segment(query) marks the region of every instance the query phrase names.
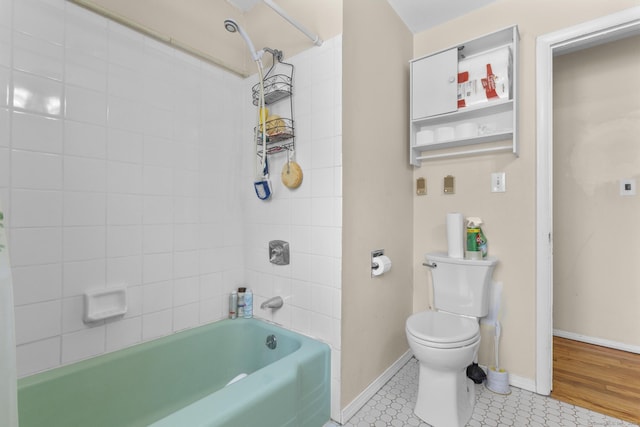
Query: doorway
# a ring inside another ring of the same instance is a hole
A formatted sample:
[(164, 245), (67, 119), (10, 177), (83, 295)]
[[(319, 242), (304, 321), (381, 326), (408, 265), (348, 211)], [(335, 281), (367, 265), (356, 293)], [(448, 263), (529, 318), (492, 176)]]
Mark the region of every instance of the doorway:
[(633, 260), (640, 259), (639, 233), (633, 231), (635, 222), (640, 215), (640, 199), (635, 187), (640, 176), (640, 145), (637, 140), (640, 129), (640, 82), (630, 76), (640, 75), (640, 36), (635, 36), (555, 57), (553, 75), (554, 140), (553, 147), (553, 226), (554, 231), (553, 274), (554, 292), (553, 324), (554, 330), (553, 353), (553, 398), (633, 422), (640, 422), (640, 408), (636, 403), (640, 390), (640, 322), (637, 318), (637, 308), (640, 304), (640, 265)]
[(553, 230), (553, 73), (554, 57), (613, 41), (640, 34), (640, 6), (537, 38), (537, 66), (536, 71), (537, 97), (537, 196), (536, 253), (537, 271), (536, 320), (537, 324), (536, 341), (536, 392), (546, 395), (550, 394), (552, 386), (553, 368), (553, 250), (554, 235)]

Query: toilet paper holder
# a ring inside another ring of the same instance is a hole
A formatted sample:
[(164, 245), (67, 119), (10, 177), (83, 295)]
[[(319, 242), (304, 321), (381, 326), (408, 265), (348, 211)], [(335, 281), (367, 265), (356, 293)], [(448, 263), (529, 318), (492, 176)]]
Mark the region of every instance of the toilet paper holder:
[(371, 277), (377, 277), (382, 275), (390, 271), (392, 264), (391, 260), (386, 256), (384, 254), (384, 249), (379, 249), (371, 252)]
[(371, 268), (372, 270), (378, 268), (378, 263), (374, 261), (375, 258), (380, 256), (384, 255), (384, 249), (377, 249), (379, 250), (375, 250), (371, 251)]

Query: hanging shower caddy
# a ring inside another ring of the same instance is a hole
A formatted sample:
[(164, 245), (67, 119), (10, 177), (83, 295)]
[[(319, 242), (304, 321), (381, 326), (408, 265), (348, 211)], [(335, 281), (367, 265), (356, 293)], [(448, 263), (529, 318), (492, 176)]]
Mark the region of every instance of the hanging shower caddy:
[[(262, 132), (266, 130), (266, 155), (286, 151), (295, 151), (295, 139), (293, 113), (292, 86), (294, 67), (293, 65), (282, 61), (283, 53), (276, 49), (265, 48), (264, 50), (272, 55), (273, 59), (271, 66), (263, 78), (265, 106), (274, 105), (283, 99), (289, 99), (289, 108), (280, 116), (274, 118), (268, 117), (264, 125), (261, 125), (259, 130), (253, 133), (257, 136), (256, 143), (256, 155), (261, 158)], [(260, 82), (252, 87), (253, 105), (258, 106), (260, 93)], [(282, 70), (281, 74), (274, 72)], [(288, 113), (288, 117), (283, 116)]]

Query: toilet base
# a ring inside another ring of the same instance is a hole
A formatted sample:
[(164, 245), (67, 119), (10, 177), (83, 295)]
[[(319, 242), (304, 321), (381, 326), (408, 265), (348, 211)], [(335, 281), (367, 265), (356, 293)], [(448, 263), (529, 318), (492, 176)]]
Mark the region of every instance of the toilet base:
[(464, 427), (471, 417), (475, 401), (475, 387), (473, 381), (466, 377), (466, 366), (456, 371), (446, 371), (436, 370), (419, 363), (419, 388), (414, 413), (421, 419), (434, 427)]

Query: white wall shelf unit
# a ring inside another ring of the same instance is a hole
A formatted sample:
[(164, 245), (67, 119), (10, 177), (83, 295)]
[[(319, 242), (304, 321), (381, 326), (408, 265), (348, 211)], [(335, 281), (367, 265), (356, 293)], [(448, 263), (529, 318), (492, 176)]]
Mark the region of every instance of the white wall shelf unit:
[[(517, 125), (517, 74), (519, 33), (517, 26), (512, 26), (456, 46), (410, 61), (411, 100), (410, 105), (410, 164), (419, 167), (422, 161), (452, 157), (509, 151), (518, 156)], [(495, 79), (498, 95), (487, 96), (486, 84), (491, 78)], [(466, 150), (455, 149), (464, 146), (472, 146)], [(465, 78), (469, 89), (465, 93)]]

